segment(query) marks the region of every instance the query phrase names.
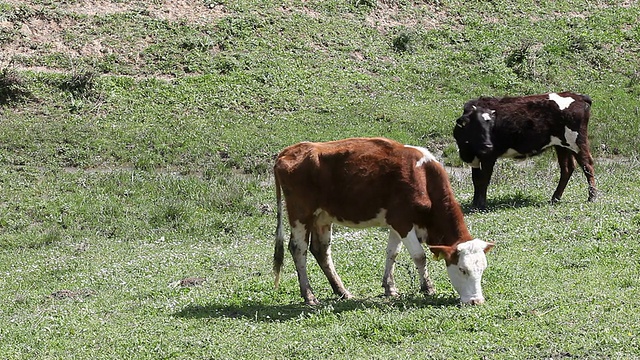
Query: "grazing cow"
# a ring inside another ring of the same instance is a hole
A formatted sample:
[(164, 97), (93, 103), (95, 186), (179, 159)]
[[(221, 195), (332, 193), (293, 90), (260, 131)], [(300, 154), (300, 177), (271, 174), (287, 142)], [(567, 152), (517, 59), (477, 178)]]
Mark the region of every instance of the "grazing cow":
[(354, 138), (323, 143), (302, 142), (286, 148), (278, 155), (274, 168), (277, 202), (277, 226), (274, 259), (275, 284), (277, 289), (284, 256), (281, 191), (284, 194), (291, 232), (288, 248), (293, 257), (297, 272), (301, 294), (308, 305), (319, 304), (310, 286), (306, 268), (306, 255), (309, 247), (327, 278), (335, 294), (342, 298), (352, 298), (335, 270), (330, 251), (332, 224), (336, 223), (350, 227), (362, 228), (378, 226), (390, 228), (385, 269), (382, 283), (386, 296), (396, 296), (397, 292), (393, 276), (394, 262), (402, 244), (406, 246), (418, 270), (422, 292), (431, 295), (436, 292), (426, 269), (426, 256), (419, 239), (425, 240), (435, 258), (444, 259), (452, 285), (466, 304), (480, 304), (484, 302), (480, 279), (487, 265), (485, 253), (495, 245), (471, 237), (464, 222), (461, 210), (455, 199), (445, 170), (429, 151), (423, 148), (405, 145), (383, 138)]
[(460, 158), (471, 165), (474, 188), (473, 207), (482, 209), (486, 208), (486, 194), (495, 163), (498, 158), (513, 158), (520, 159), (535, 155), (552, 146), (555, 148), (560, 169), (560, 180), (551, 200), (553, 202), (559, 201), (575, 168), (574, 157), (578, 161), (588, 181), (588, 201), (594, 201), (597, 194), (594, 175), (594, 163), (589, 148), (587, 129), (590, 115), (591, 100), (588, 96), (568, 92), (506, 98), (482, 97), (465, 103), (463, 115), (457, 119), (453, 134), (458, 145)]

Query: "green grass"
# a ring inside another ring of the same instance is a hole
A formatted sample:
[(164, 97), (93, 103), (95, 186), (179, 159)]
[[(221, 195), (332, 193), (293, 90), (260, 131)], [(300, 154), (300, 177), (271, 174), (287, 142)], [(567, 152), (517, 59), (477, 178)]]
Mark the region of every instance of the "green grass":
[[(158, 16), (155, 2), (95, 2), (113, 11), (86, 13), (73, 0), (60, 4), (36, 0), (19, 5), (0, 3), (0, 201), (0, 358), (185, 358), (305, 358), (564, 359), (639, 358), (640, 221), (639, 98), (638, 56), (640, 7), (608, 1), (516, 2), (445, 1), (414, 3), (406, 1), (206, 1), (191, 4), (208, 21)], [(438, 292), (432, 299), (419, 295), (417, 275), (405, 250), (399, 256), (396, 277), (402, 296), (395, 300), (380, 297), (387, 232), (380, 229), (352, 230), (336, 226), (333, 251), (337, 269), (355, 300), (337, 301), (316, 263), (309, 261), (311, 283), (322, 304), (314, 308), (302, 305), (293, 263), (287, 255), (280, 290), (274, 290), (271, 269), (276, 207), (271, 169), (274, 157), (283, 147), (302, 140), (322, 141), (353, 136), (385, 136), (430, 149), (448, 165), (460, 165), (451, 131), (464, 101), (480, 95), (511, 95), (566, 90), (584, 92), (594, 99), (589, 129), (600, 199), (587, 204), (586, 180), (577, 171), (558, 205), (547, 204), (560, 174), (553, 153), (523, 162), (498, 162), (489, 192), (489, 212), (470, 212), (472, 190), (469, 167), (447, 167), (472, 235), (498, 244), (488, 255), (489, 265), (484, 277), (485, 306), (459, 307), (442, 262), (428, 263)], [(25, 24), (51, 39), (41, 42), (25, 35)], [(178, 281), (190, 277), (207, 278), (200, 286), (182, 287)]]
[[(501, 182), (490, 193), (494, 211), (466, 214), (473, 235), (499, 244), (489, 255), (490, 265), (484, 277), (485, 306), (459, 308), (442, 263), (428, 263), (439, 292), (434, 299), (419, 295), (417, 277), (407, 253), (401, 253), (396, 276), (403, 296), (394, 300), (381, 298), (380, 278), (384, 262), (385, 230), (357, 231), (336, 227), (334, 254), (338, 270), (356, 297), (353, 301), (336, 301), (318, 266), (311, 262), (311, 281), (324, 304), (316, 308), (302, 306), (292, 261), (287, 258), (280, 292), (274, 291), (270, 269), (274, 213), (261, 213), (262, 204), (272, 205), (272, 189), (267, 178), (252, 180), (234, 179), (243, 186), (227, 184), (223, 198), (214, 182), (200, 177), (123, 170), (107, 173), (21, 171), (20, 175), (3, 174), (3, 185), (8, 176), (22, 182), (11, 189), (17, 209), (2, 208), (2, 282), (3, 354), (9, 357), (124, 357), (148, 358), (295, 357), (331, 356), (384, 358), (414, 354), (419, 357), (462, 358), (472, 356), (532, 358), (567, 357), (586, 358), (637, 357), (638, 317), (636, 310), (640, 276), (637, 264), (640, 223), (637, 173), (638, 163), (598, 165), (601, 200), (586, 204), (586, 185), (582, 178), (571, 180), (564, 202), (551, 206), (546, 201), (553, 188), (555, 168), (544, 161), (513, 170), (508, 162), (496, 170)], [(462, 178), (452, 180), (463, 206), (470, 204), (471, 190), (468, 173)], [(208, 278), (202, 286), (187, 288), (170, 286), (173, 282), (191, 276)], [(546, 181), (540, 184), (528, 182), (525, 175), (543, 176)], [(72, 290), (72, 296), (57, 298), (50, 295), (61, 290)]]

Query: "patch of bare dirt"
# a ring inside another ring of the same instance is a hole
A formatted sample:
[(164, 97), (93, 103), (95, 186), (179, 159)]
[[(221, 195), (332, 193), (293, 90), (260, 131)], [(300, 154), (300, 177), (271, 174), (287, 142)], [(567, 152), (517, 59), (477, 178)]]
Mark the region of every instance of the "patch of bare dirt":
[[(380, 33), (387, 33), (389, 29), (399, 27), (414, 28), (420, 26), (429, 29), (438, 28), (449, 15), (440, 10), (435, 5), (422, 4), (420, 5), (415, 4), (412, 8), (413, 11), (409, 12), (401, 8), (394, 2), (390, 2), (378, 1), (376, 7), (366, 18), (366, 24), (378, 30)], [(422, 8), (425, 14), (416, 17), (415, 10), (418, 6)]]
[(19, 34), (23, 37), (20, 40), (5, 46), (5, 56), (9, 53), (19, 54), (29, 56), (37, 53), (39, 49), (45, 49), (50, 52), (67, 52), (70, 50), (63, 40), (63, 33), (64, 29), (75, 26), (75, 22), (67, 19), (56, 21), (34, 17), (27, 20), (20, 24), (11, 24), (11, 27), (15, 28), (19, 25)]
[(299, 13), (314, 19), (317, 19), (321, 17), (321, 14), (313, 10), (306, 7), (296, 8), (289, 7), (285, 5), (284, 4), (280, 10), (285, 14), (290, 15), (295, 13)]
[(205, 281), (206, 283), (206, 278), (196, 277), (188, 277), (174, 282), (169, 285), (172, 287), (189, 287), (200, 286), (204, 284)]
[(60, 9), (67, 12), (92, 16), (121, 13), (133, 11), (146, 11), (153, 17), (158, 19), (172, 21), (180, 21), (182, 20), (201, 25), (209, 23), (221, 17), (226, 15), (223, 5), (208, 6), (199, 1), (175, 0), (165, 0), (159, 3), (144, 1), (134, 1), (125, 3), (119, 2), (113, 2), (106, 0), (81, 0), (74, 3), (60, 5)]
[[(177, 21), (184, 20), (196, 24), (205, 24), (227, 15), (223, 5), (213, 5), (209, 6), (200, 1), (176, 0), (165, 0), (160, 2), (138, 1), (131, 1), (127, 2), (103, 0), (79, 0), (53, 4), (49, 6), (58, 12), (94, 16), (108, 15), (135, 11), (140, 12), (146, 12), (152, 17), (164, 20), (173, 21)], [(34, 8), (42, 8), (41, 5), (29, 2), (13, 0), (4, 0), (4, 2), (14, 6), (26, 6)]]
[[(71, 18), (50, 19), (38, 17), (32, 17), (21, 23), (9, 25), (9, 28), (18, 29), (18, 38), (11, 42), (2, 45), (3, 50), (0, 54), (0, 67), (6, 67), (13, 63), (13, 59), (17, 57), (27, 58), (57, 53), (65, 54), (70, 56), (91, 57), (96, 57), (113, 53), (113, 49), (107, 45), (107, 38), (101, 37), (89, 38), (86, 42), (70, 41), (64, 37), (66, 31), (80, 25), (78, 21)], [(149, 45), (141, 39), (139, 42), (131, 44), (131, 53), (136, 54)], [(53, 71), (53, 70), (41, 67), (31, 69), (37, 71)]]
[[(114, 2), (107, 0), (79, 0), (49, 5), (50, 9), (61, 15), (54, 18), (45, 18), (41, 16), (34, 16), (19, 20), (0, 20), (0, 30), (17, 32), (17, 36), (13, 41), (3, 44), (0, 53), (0, 67), (8, 67), (16, 57), (30, 57), (55, 53), (61, 53), (73, 56), (100, 56), (114, 52), (108, 45), (108, 38), (88, 35), (89, 39), (83, 42), (73, 42), (66, 38), (68, 30), (82, 25), (76, 17), (71, 16), (65, 17), (64, 14), (73, 15), (100, 16), (130, 12), (138, 12), (157, 19), (175, 22), (184, 22), (191, 25), (203, 25), (213, 23), (219, 18), (227, 16), (225, 9), (222, 5), (207, 6), (204, 2), (198, 1), (176, 0), (166, 0), (158, 2), (139, 1), (121, 2)], [(7, 3), (14, 6), (29, 7), (35, 10), (41, 10), (43, 6), (34, 2), (29, 2), (13, 0), (3, 0)], [(149, 40), (141, 39), (137, 43), (131, 44), (130, 55), (134, 57), (147, 46)]]
[(71, 290), (63, 289), (65, 290), (60, 290), (53, 293), (48, 296), (51, 298), (60, 300), (63, 299), (69, 299), (78, 300), (95, 295), (96, 293), (95, 291), (90, 289), (75, 290)]

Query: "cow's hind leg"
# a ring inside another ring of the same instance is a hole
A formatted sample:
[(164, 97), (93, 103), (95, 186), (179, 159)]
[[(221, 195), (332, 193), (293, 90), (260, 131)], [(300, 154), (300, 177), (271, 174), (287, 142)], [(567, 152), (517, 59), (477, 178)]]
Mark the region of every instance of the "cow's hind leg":
[(595, 182), (594, 162), (592, 157), (590, 153), (588, 142), (584, 141), (586, 142), (578, 143), (580, 150), (576, 157), (576, 158), (584, 173), (587, 179), (588, 185), (588, 201), (595, 201), (597, 197), (597, 190)]
[(319, 303), (313, 293), (309, 282), (306, 263), (307, 263), (307, 250), (309, 246), (308, 240), (309, 238), (305, 225), (297, 221), (292, 227), (291, 232), (291, 237), (289, 243), (288, 248), (293, 258), (296, 268), (300, 289), (301, 296), (304, 298), (306, 304), (311, 305), (316, 305)]
[(393, 275), (395, 264), (396, 257), (401, 248), (402, 244), (401, 237), (395, 230), (390, 230), (389, 237), (386, 252), (386, 258), (385, 269), (382, 282), (382, 285), (385, 290), (385, 296), (397, 296), (398, 294)]
[(552, 196), (551, 202), (554, 203), (560, 200), (571, 176), (575, 168), (574, 157), (574, 153), (570, 149), (558, 146), (554, 146), (557, 154), (557, 158), (560, 170), (560, 179), (556, 189)]
[[(419, 273), (421, 293), (422, 292), (427, 295), (435, 295), (435, 287), (428, 274), (426, 266), (426, 255), (424, 250), (418, 239), (414, 229), (412, 229), (402, 240), (403, 243), (408, 250), (413, 261)], [(392, 229), (391, 231), (396, 231)]]
[(328, 280), (332, 288), (334, 293), (343, 299), (348, 299), (353, 297), (351, 293), (346, 289), (341, 279), (335, 269), (331, 254), (331, 224), (317, 225), (314, 228), (311, 239), (311, 251)]

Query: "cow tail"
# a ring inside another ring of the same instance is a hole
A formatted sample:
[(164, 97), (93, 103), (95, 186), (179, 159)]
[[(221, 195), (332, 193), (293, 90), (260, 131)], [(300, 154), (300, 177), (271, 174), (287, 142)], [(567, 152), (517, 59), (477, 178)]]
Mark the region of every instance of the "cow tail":
[(581, 96), (585, 103), (586, 103), (585, 108), (585, 110), (589, 111), (592, 103), (592, 99), (587, 95), (582, 94)]
[(275, 288), (278, 289), (280, 278), (282, 268), (284, 259), (284, 235), (282, 223), (282, 211), (281, 190), (280, 183), (278, 177), (277, 172), (274, 172), (275, 180), (276, 193), (277, 203), (277, 219), (276, 236), (274, 250), (273, 266), (273, 270), (275, 277)]

